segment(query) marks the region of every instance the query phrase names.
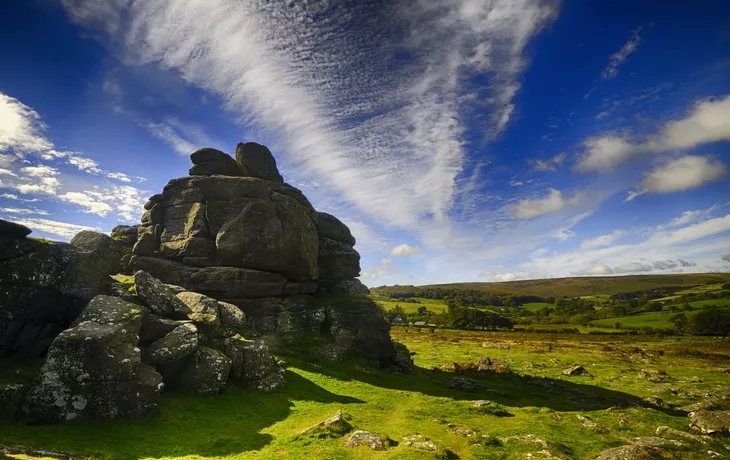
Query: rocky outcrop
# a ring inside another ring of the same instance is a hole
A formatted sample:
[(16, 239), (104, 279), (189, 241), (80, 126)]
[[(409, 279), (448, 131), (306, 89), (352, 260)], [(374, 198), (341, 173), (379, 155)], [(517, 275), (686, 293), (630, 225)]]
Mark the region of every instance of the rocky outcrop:
[[(238, 326), (245, 326), (245, 315), (231, 304), (220, 304), (211, 298), (176, 287), (167, 286), (146, 274), (138, 272), (134, 277), (145, 286), (135, 285), (136, 291), (145, 293), (143, 297), (132, 296), (135, 303), (116, 297), (100, 295), (92, 299), (69, 329), (62, 332), (52, 343), (41, 371), (21, 403), (20, 418), (30, 423), (45, 423), (82, 418), (142, 417), (154, 412), (158, 397), (163, 388), (174, 391), (191, 391), (207, 395), (220, 393), (229, 381), (270, 391), (284, 384), (283, 372), (263, 342), (245, 339), (240, 335)], [(160, 298), (187, 299), (171, 309), (159, 309)], [(197, 305), (214, 306), (215, 314), (197, 307), (186, 309), (190, 298)], [(216, 320), (225, 317), (226, 324)]]
[[(389, 336), (388, 327), (376, 305), (366, 297), (369, 291), (357, 278), (360, 273), (360, 257), (354, 246), (356, 242), (348, 227), (334, 216), (315, 210), (302, 192), (284, 182), (271, 152), (264, 146), (254, 143), (242, 143), (237, 145), (235, 159), (219, 150), (207, 148), (193, 152), (190, 176), (170, 180), (161, 193), (150, 198), (138, 229), (139, 235), (128, 263), (130, 269), (143, 271), (167, 284), (183, 286), (186, 290), (238, 307), (245, 314), (247, 327), (260, 332), (310, 332), (333, 337), (340, 347), (379, 366), (390, 367), (396, 363), (396, 354)], [(190, 297), (186, 303), (191, 308), (204, 308)]]
[(127, 254), (131, 252), (131, 248), (125, 247), (123, 244), (107, 235), (99, 232), (84, 230), (75, 235), (70, 244), (84, 250), (91, 252), (107, 262), (109, 265), (112, 273), (119, 273), (122, 267), (121, 262), (122, 258)]
[(93, 297), (108, 290), (112, 270), (107, 261), (95, 254), (69, 244), (29, 238), (30, 229), (5, 221), (0, 221), (0, 309), (0, 359), (8, 353), (25, 352), (37, 355), (45, 351), (54, 337), (69, 326)]
[(53, 341), (42, 369), (27, 394), (21, 409), (21, 419), (31, 423), (48, 423), (79, 418), (99, 418), (144, 416), (153, 411), (156, 405), (156, 397), (163, 388), (162, 378), (152, 367), (142, 363), (141, 349), (137, 347), (137, 337), (142, 324), (143, 308), (115, 297), (97, 296), (88, 304), (72, 327), (64, 331)]

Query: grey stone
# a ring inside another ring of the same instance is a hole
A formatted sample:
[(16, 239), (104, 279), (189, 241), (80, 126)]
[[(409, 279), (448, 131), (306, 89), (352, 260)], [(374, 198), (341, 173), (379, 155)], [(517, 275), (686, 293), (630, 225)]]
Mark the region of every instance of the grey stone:
[(153, 313), (165, 317), (178, 314), (178, 319), (186, 319), (185, 312), (188, 308), (176, 297), (175, 293), (162, 282), (145, 271), (137, 270), (134, 275), (136, 294)]
[(662, 458), (662, 449), (655, 447), (639, 445), (627, 445), (603, 450), (595, 460), (649, 460)]
[(238, 163), (229, 155), (216, 149), (210, 148), (203, 148), (196, 151), (191, 154), (191, 159), (194, 165), (189, 172), (189, 176), (202, 175), (206, 176), (213, 175), (240, 176), (244, 174), (243, 170), (239, 167)]
[(384, 440), (378, 435), (374, 433), (363, 430), (357, 430), (351, 434), (344, 446), (349, 448), (363, 446), (369, 447), (371, 450), (382, 451), (386, 450), (386, 446)]
[(267, 147), (253, 142), (239, 143), (236, 149), (236, 161), (243, 170), (245, 175), (264, 179), (277, 182), (284, 182), (277, 168), (276, 161)]
[(128, 248), (125, 248), (122, 244), (105, 234), (92, 231), (85, 230), (76, 234), (70, 242), (70, 244), (84, 250), (91, 252), (106, 261), (110, 266), (112, 273), (117, 273), (121, 272), (121, 258), (130, 252)]
[(193, 391), (200, 394), (211, 395), (220, 393), (225, 386), (230, 372), (231, 360), (218, 350), (206, 347), (199, 346), (192, 355), (181, 361), (159, 366), (159, 371), (163, 376), (166, 383), (171, 389)]
[(349, 279), (342, 279), (334, 280), (320, 279), (318, 282), (319, 292), (325, 293), (336, 294), (367, 295), (371, 292), (359, 279), (353, 278)]
[(697, 411), (689, 414), (691, 425), (691, 427), (705, 434), (713, 435), (716, 434), (727, 434), (730, 430), (730, 411)]
[(577, 365), (570, 368), (563, 370), (563, 374), (565, 375), (569, 375), (573, 376), (578, 375), (589, 375), (589, 373), (583, 366)]
[(320, 238), (319, 243), (319, 266), (320, 278), (330, 279), (357, 278), (360, 274), (360, 256), (351, 245), (338, 241), (327, 238)]
[(351, 246), (355, 245), (356, 241), (347, 226), (334, 216), (330, 214), (322, 212), (317, 212), (317, 229), (320, 238), (327, 238), (345, 243)]
[(246, 317), (244, 312), (237, 306), (226, 302), (222, 302), (218, 301), (218, 314), (221, 324), (230, 326), (234, 328), (243, 328), (246, 324)]
[(0, 237), (15, 238), (24, 238), (32, 232), (31, 229), (23, 225), (12, 222), (6, 220), (0, 219)]
[(195, 323), (203, 325), (214, 326), (221, 324), (218, 314), (218, 302), (211, 298), (201, 294), (193, 292), (181, 292), (176, 295), (177, 299), (181, 301), (176, 306), (175, 314), (184, 315)]
[(142, 358), (144, 363), (153, 365), (167, 363), (179, 360), (189, 355), (197, 349), (198, 345), (198, 330), (194, 324), (189, 323), (185, 323), (170, 331), (167, 335), (151, 344), (143, 353)]

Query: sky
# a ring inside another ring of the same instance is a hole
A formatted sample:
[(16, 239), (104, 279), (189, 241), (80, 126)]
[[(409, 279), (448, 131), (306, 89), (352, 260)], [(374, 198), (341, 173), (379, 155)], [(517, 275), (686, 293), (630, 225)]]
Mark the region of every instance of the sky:
[(161, 191), (169, 179), (187, 175), (190, 153), (199, 147), (215, 147), (232, 154), (238, 142), (253, 141), (269, 145), (287, 182), (305, 192), (317, 210), (335, 214), (352, 229), (362, 260), (362, 281), (369, 286), (474, 281), (490, 282), (553, 277), (730, 271), (730, 3), (726, 1), (522, 0), (287, 0), (30, 0), (0, 4), (0, 218), (28, 225), (36, 236), (66, 241), (83, 228), (109, 232), (115, 225), (137, 223), (148, 197)]

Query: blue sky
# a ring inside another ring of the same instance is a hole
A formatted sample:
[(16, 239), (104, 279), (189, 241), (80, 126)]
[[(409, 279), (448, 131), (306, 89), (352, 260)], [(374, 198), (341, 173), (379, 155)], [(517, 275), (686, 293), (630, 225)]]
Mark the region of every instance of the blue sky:
[(192, 150), (209, 145), (231, 153), (238, 141), (259, 141), (272, 148), (286, 181), (303, 190), (317, 209), (338, 215), (354, 232), (362, 258), (363, 280), (367, 285), (506, 280), (563, 276), (730, 271), (730, 17), (730, 3), (722, 1), (591, 1), (461, 0), (260, 2), (245, 0), (34, 0), (3, 3), (0, 11), (0, 217), (33, 227), (34, 235), (66, 240), (85, 227), (108, 231), (116, 224), (137, 222), (147, 197), (160, 191), (168, 179), (186, 175)]

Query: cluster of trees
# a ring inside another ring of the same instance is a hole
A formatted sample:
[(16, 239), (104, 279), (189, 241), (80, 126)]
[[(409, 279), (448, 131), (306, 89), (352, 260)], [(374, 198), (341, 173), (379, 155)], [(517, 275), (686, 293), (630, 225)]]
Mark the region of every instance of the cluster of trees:
[(706, 307), (688, 317), (683, 313), (676, 314), (669, 319), (677, 331), (697, 335), (727, 336), (730, 335), (730, 308)]
[(513, 329), (513, 323), (508, 318), (493, 312), (476, 308), (458, 307), (450, 307), (446, 313), (440, 314), (435, 313), (422, 306), (418, 308), (416, 312), (408, 314), (401, 306), (397, 305), (393, 308), (383, 313), (389, 322), (397, 322), (398, 319), (408, 322), (424, 321), (430, 324), (434, 324), (438, 326), (464, 330), (482, 330)]

